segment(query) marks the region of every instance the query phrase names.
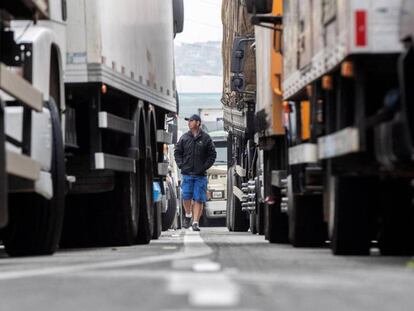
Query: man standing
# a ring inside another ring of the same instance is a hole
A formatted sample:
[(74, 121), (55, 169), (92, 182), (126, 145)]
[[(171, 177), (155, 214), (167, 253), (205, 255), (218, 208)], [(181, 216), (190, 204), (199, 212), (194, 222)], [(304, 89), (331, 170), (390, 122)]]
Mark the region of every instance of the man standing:
[(217, 154), (211, 137), (201, 129), (201, 119), (198, 115), (194, 115), (189, 118), (184, 119), (188, 121), (189, 131), (182, 136), (176, 145), (174, 154), (177, 165), (180, 168), (182, 176), (182, 189), (185, 213), (185, 217), (183, 223), (183, 228), (189, 228), (191, 220), (193, 218), (192, 229), (195, 231), (200, 231), (199, 226), (199, 220), (202, 214), (203, 205), (206, 201), (207, 182), (206, 171), (214, 164)]

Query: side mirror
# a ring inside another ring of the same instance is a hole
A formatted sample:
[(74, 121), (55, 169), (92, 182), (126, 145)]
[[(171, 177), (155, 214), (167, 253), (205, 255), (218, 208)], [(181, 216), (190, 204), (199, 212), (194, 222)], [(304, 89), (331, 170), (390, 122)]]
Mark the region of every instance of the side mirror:
[(234, 73), (238, 74), (242, 72), (243, 72), (244, 67), (245, 47), (245, 40), (247, 40), (243, 37), (235, 37), (233, 42), (231, 58), (231, 72)]
[(248, 13), (253, 14), (267, 14), (272, 12), (273, 2), (273, 0), (245, 0)]
[(184, 7), (183, 0), (172, 0), (173, 2), (173, 10), (174, 36), (174, 38), (177, 33), (179, 33), (183, 32), (184, 22)]
[(62, 20), (65, 21), (67, 20), (67, 0), (62, 0)]
[(233, 75), (231, 79), (231, 90), (240, 93), (244, 91), (245, 87), (245, 80), (243, 76), (239, 75)]
[(177, 128), (178, 128), (176, 124), (168, 124), (168, 133), (171, 133), (172, 135), (172, 144), (176, 144), (178, 140), (178, 133)]

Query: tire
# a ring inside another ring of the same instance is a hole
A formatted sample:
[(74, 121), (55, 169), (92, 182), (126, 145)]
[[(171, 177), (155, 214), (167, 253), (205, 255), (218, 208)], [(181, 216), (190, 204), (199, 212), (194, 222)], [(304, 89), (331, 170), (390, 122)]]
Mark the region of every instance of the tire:
[(154, 227), (152, 239), (156, 240), (157, 239), (161, 236), (162, 230), (162, 219), (161, 202), (158, 202), (154, 203)]
[(177, 193), (179, 193), (178, 206), (176, 217), (176, 229), (182, 229), (183, 219), (183, 213), (185, 212), (183, 206), (182, 195), (181, 190), (179, 187)]
[(257, 228), (257, 218), (256, 211), (253, 211), (249, 213), (249, 227), (251, 234), (255, 234), (254, 235), (258, 233)]
[(264, 203), (260, 202), (257, 206), (256, 217), (256, 223), (257, 233), (260, 235), (264, 235), (265, 230), (264, 229)]
[[(138, 174), (139, 186), (138, 190), (139, 192), (139, 219), (137, 241), (138, 244), (148, 244), (154, 235), (154, 210), (155, 212), (153, 197), (154, 163), (152, 146), (151, 141), (150, 127), (146, 121), (145, 126), (139, 129), (138, 137), (140, 137), (138, 147), (139, 145), (139, 152), (142, 156), (139, 157), (137, 170)], [(143, 107), (142, 102), (139, 106)]]
[(200, 226), (204, 227), (208, 227), (210, 226), (210, 222), (208, 218), (204, 216), (201, 216), (200, 221)]
[(376, 179), (372, 178), (337, 176), (330, 175), (327, 180), (328, 184), (327, 188), (329, 197), (328, 202), (330, 202), (329, 209), (329, 228), (332, 252), (336, 255), (368, 255), (370, 251), (371, 233), (370, 206), (378, 206), (375, 200), (377, 196), (378, 186)]
[(170, 228), (171, 228), (174, 222), (175, 218), (177, 214), (177, 198), (173, 185), (172, 185), (170, 180), (167, 179), (166, 186), (167, 184), (167, 190), (169, 194), (169, 198), (167, 202), (167, 211), (164, 213), (162, 213), (162, 231), (166, 231)]
[(261, 178), (262, 173), (263, 174), (261, 166), (261, 161), (259, 156), (256, 162), (256, 178), (255, 182), (256, 192), (256, 229), (258, 234), (260, 235), (264, 235), (264, 213), (263, 192), (263, 187), (261, 184), (261, 179), (263, 180), (263, 178)]
[(231, 221), (232, 217), (233, 193), (233, 179), (232, 177), (234, 173), (234, 171), (233, 167), (229, 167), (227, 173), (227, 185), (226, 183), (227, 188), (227, 192), (226, 211), (226, 225), (227, 229), (231, 232), (233, 231), (233, 225)]
[(289, 221), (289, 239), (291, 244), (295, 247), (316, 247), (323, 246), (327, 238), (326, 225), (323, 220), (323, 201), (321, 195), (307, 195), (293, 194), (293, 202), (290, 202), (288, 219)]
[(280, 202), (272, 205), (265, 204), (264, 208), (265, 212), (265, 220), (264, 224), (265, 234), (265, 238), (271, 243), (289, 243), (288, 234), (288, 218), (286, 214), (281, 212), (280, 207), (279, 208)]
[(10, 212), (9, 224), (6, 230), (3, 241), (7, 253), (12, 256), (42, 255), (53, 254), (57, 249), (61, 234), (64, 211), (65, 183), (65, 169), (63, 139), (58, 109), (52, 96), (48, 105), (50, 112), (52, 127), (52, 140), (53, 140), (51, 173), (54, 197), (49, 201), (37, 194), (9, 194), (9, 200)]
[[(237, 232), (247, 232), (249, 228), (249, 220), (248, 216), (245, 211), (243, 213), (240, 200), (235, 196), (233, 194), (233, 188), (231, 188), (231, 201), (229, 208), (230, 208), (230, 224), (232, 231)], [(232, 179), (231, 185), (239, 186), (238, 177), (236, 176), (234, 167), (232, 167), (230, 171), (231, 175), (227, 175)], [(230, 196), (228, 196), (228, 200), (229, 198)]]
[[(273, 198), (273, 202), (268, 202), (264, 203), (264, 232), (265, 238), (271, 243), (288, 243), (289, 241), (288, 237), (289, 233), (288, 228), (288, 217), (286, 213), (282, 213), (280, 206), (281, 204), (281, 193), (280, 189), (271, 185), (271, 175), (267, 173), (264, 177), (264, 189), (265, 191), (264, 196)], [(268, 150), (264, 155), (264, 172), (270, 172), (278, 167), (272, 161), (274, 160)]]
[(414, 254), (414, 210), (412, 206), (413, 189), (410, 185), (410, 179), (391, 179), (381, 182), (380, 201), (381, 210), (378, 245), (382, 255), (386, 255), (409, 256)]

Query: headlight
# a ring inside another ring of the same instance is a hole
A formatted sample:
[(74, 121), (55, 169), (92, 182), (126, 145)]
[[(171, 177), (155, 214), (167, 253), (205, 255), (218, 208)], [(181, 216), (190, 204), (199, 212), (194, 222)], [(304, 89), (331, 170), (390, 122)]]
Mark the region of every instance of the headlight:
[(215, 199), (219, 199), (223, 198), (223, 191), (212, 191), (212, 198)]

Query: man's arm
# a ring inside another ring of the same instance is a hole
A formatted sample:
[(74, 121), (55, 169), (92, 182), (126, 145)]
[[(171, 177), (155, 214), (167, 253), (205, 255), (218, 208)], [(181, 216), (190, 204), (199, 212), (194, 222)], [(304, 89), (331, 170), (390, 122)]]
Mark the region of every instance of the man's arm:
[(207, 158), (205, 164), (205, 170), (208, 170), (214, 163), (216, 159), (217, 153), (213, 142), (211, 138), (210, 138), (207, 145)]
[(174, 157), (177, 165), (181, 170), (182, 165), (184, 152), (183, 147), (183, 143), (181, 137), (180, 139), (176, 145), (175, 146), (174, 153)]

